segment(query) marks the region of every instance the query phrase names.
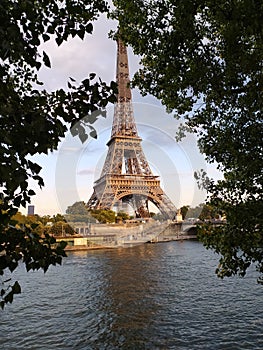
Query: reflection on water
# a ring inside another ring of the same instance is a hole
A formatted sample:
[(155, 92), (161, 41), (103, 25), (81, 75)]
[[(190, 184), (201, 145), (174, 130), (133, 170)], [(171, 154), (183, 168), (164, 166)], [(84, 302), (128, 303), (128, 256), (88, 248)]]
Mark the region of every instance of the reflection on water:
[(51, 268), (45, 275), (41, 272), (25, 273), (21, 267), (18, 273), (23, 289), (23, 295), (17, 297), (13, 305), (9, 306), (0, 315), (1, 334), (0, 339), (1, 349), (167, 349), (262, 349), (263, 344), (262, 319), (263, 304), (261, 296), (263, 287), (256, 284), (256, 278), (252, 274), (243, 280), (235, 278), (220, 281), (214, 274), (218, 258), (210, 251), (205, 250), (199, 242), (172, 242), (163, 244), (143, 245), (133, 248), (99, 251), (77, 252), (71, 253), (62, 266)]

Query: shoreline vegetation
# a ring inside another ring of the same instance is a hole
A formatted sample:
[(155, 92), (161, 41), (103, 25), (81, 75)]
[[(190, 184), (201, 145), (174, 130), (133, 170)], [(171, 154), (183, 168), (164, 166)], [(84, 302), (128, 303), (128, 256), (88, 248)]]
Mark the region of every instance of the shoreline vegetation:
[[(96, 234), (101, 233), (103, 226), (108, 233), (110, 227), (113, 232), (117, 232), (119, 226), (125, 229), (129, 227), (132, 231), (137, 226), (144, 223), (151, 222), (157, 224), (159, 222), (164, 222), (165, 218), (159, 213), (149, 213), (149, 218), (137, 218), (122, 211), (118, 212), (111, 210), (88, 210), (84, 202), (76, 202), (71, 206), (68, 207), (65, 214), (58, 213), (52, 216), (50, 215), (39, 215), (34, 213), (34, 207), (32, 214), (24, 215), (19, 212), (12, 217), (13, 226), (15, 226), (22, 229), (28, 226), (34, 225), (34, 230), (37, 234), (42, 235), (48, 234), (53, 237), (66, 236), (70, 236), (76, 234)], [(175, 213), (174, 221), (183, 222), (212, 221), (224, 219), (224, 213), (218, 212), (217, 209), (208, 204), (200, 204), (193, 208), (187, 205), (181, 207), (178, 211), (181, 214)], [(101, 232), (95, 232), (99, 230)]]

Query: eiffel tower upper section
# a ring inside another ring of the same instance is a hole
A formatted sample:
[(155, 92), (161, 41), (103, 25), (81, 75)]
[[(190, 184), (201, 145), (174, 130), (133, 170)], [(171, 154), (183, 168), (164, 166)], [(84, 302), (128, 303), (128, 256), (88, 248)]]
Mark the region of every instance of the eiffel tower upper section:
[(113, 121), (111, 138), (118, 136), (128, 137), (130, 136), (134, 137), (138, 137), (138, 135), (133, 113), (131, 102), (132, 100), (131, 91), (129, 87), (129, 72), (127, 51), (126, 47), (120, 39), (117, 42), (118, 47), (117, 54), (116, 81), (118, 82), (118, 90), (117, 103), (115, 104), (114, 121)]
[[(128, 151), (128, 146), (124, 154), (123, 162), (126, 158), (126, 166), (116, 162), (118, 160), (111, 158), (114, 153), (109, 151), (102, 171), (101, 176), (105, 175), (109, 173), (119, 174), (123, 173), (124, 166), (127, 169), (126, 174), (149, 175), (153, 176), (153, 175), (144, 155), (140, 144), (142, 140), (138, 135), (136, 124), (133, 111), (131, 90), (129, 86), (130, 82), (129, 75), (129, 68), (128, 63), (127, 48), (119, 38), (117, 44), (117, 56), (116, 79), (118, 86), (117, 102), (114, 107), (114, 115), (110, 140), (107, 144), (111, 150), (113, 146), (112, 144), (114, 140), (116, 145), (117, 138), (119, 142), (124, 140), (129, 141), (135, 151), (135, 157), (131, 158), (132, 150)], [(130, 166), (127, 165), (129, 161)]]

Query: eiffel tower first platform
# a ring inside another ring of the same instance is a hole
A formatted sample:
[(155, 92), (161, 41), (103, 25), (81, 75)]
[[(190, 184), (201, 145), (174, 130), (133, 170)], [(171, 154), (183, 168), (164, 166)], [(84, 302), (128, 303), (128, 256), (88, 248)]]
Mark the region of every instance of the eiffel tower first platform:
[(117, 41), (118, 48), (117, 55), (117, 67), (116, 78), (118, 86), (118, 92), (117, 101), (114, 107), (114, 113), (111, 137), (107, 144), (108, 151), (100, 177), (94, 184), (94, 191), (87, 204), (88, 209), (111, 209), (115, 206), (123, 207), (120, 202), (129, 204), (133, 209), (137, 217), (149, 217), (148, 201), (152, 202), (159, 210), (165, 218), (174, 218), (176, 212), (176, 208), (164, 192), (160, 186), (160, 181), (158, 176), (153, 175), (142, 149), (141, 144), (142, 139), (139, 137), (134, 117), (131, 98), (131, 90), (129, 86), (129, 72), (127, 50), (125, 46), (119, 38)]

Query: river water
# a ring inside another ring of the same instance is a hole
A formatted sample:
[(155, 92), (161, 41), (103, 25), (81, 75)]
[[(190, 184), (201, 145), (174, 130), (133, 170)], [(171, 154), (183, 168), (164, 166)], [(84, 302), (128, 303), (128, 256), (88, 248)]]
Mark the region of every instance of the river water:
[(45, 275), (41, 271), (26, 273), (21, 266), (14, 276), (19, 279), (23, 289), (22, 295), (16, 296), (13, 304), (7, 306), (4, 312), (0, 312), (0, 349), (9, 350), (28, 349), (33, 350), (101, 349), (174, 349), (178, 350), (209, 349), (263, 349), (263, 286), (257, 285), (255, 273), (251, 272), (243, 279), (238, 278), (218, 279), (214, 272), (219, 258), (211, 251), (207, 251), (200, 243), (193, 241), (185, 241), (143, 245), (131, 248), (70, 253), (62, 266), (52, 267)]

